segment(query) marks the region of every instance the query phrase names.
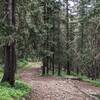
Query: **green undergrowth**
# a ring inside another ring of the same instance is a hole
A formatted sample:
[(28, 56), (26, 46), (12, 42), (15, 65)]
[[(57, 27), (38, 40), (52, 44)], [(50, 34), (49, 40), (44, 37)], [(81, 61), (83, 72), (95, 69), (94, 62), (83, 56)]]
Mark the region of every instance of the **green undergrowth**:
[(20, 59), (20, 61), (19, 59), (17, 63), (18, 69), (19, 70), (23, 70), (28, 68), (29, 67), (31, 66), (28, 66), (28, 62), (26, 60), (22, 59)]
[[(8, 83), (0, 83), (0, 100), (25, 100), (23, 98), (25, 97), (30, 93), (31, 89), (26, 83), (22, 82), (18, 76), (20, 75), (16, 74), (16, 80), (17, 80), (15, 84), (15, 87), (11, 87)], [(0, 81), (2, 79), (3, 73), (3, 65), (0, 65)], [(25, 62), (23, 64), (21, 63), (24, 67)]]
[(0, 64), (0, 80), (2, 78), (3, 74), (3, 65)]
[(40, 67), (42, 65), (41, 62), (30, 62), (24, 59), (21, 59), (17, 62), (18, 70), (26, 70), (30, 69), (34, 67)]
[[(8, 83), (0, 83), (0, 100), (23, 100), (24, 97), (28, 95), (31, 90), (31, 88), (23, 82), (21, 80), (17, 80), (15, 84), (15, 87), (11, 87)], [(0, 68), (0, 80), (1, 80), (3, 75), (2, 68)], [(18, 78), (17, 78), (15, 79), (20, 79)]]
[(16, 81), (15, 86), (16, 87), (12, 87), (7, 83), (0, 83), (0, 100), (23, 100), (24, 97), (28, 95), (31, 90), (31, 88), (25, 84), (25, 83), (20, 81)]

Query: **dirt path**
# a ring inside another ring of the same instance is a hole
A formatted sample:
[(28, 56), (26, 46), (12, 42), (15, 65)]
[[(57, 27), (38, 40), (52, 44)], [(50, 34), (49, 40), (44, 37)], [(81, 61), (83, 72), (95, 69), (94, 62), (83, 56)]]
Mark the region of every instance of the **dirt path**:
[(77, 80), (66, 79), (54, 77), (41, 77), (37, 74), (40, 73), (40, 68), (33, 68), (30, 70), (22, 72), (20, 76), (21, 76), (22, 79), (30, 85), (31, 85), (33, 90), (32, 89), (32, 93), (28, 96), (26, 100), (100, 100), (98, 99), (94, 96), (92, 95), (100, 95), (100, 89), (93, 86), (86, 82), (76, 81)]

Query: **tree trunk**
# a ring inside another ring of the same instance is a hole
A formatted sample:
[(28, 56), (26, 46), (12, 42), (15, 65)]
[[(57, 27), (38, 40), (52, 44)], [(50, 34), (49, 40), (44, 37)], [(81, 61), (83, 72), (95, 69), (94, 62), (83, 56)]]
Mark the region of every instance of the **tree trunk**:
[(77, 71), (76, 69), (77, 75), (79, 75), (79, 67), (78, 66), (76, 67)]
[(61, 76), (61, 66), (62, 65), (58, 64), (58, 76)]
[[(15, 82), (15, 78), (16, 64), (16, 56), (15, 45), (15, 41), (11, 42), (13, 43), (7, 44), (6, 44), (4, 48), (5, 50), (5, 59), (4, 74), (1, 82), (7, 82), (12, 86), (14, 86)], [(5, 14), (7, 14), (7, 16), (6, 20), (8, 25), (10, 26), (14, 26), (15, 28), (15, 0), (5, 0)], [(13, 32), (12, 34), (14, 34)]]
[(46, 65), (47, 69), (46, 72), (48, 76), (49, 73), (49, 57), (47, 55), (46, 60)]
[(46, 61), (45, 63), (45, 58), (42, 59), (43, 64), (42, 69), (42, 75), (46, 75), (45, 74), (46, 69), (45, 71), (46, 68), (46, 63), (45, 65)]
[(54, 64), (54, 55), (53, 53), (52, 64), (52, 73), (54, 76), (55, 71)]
[[(70, 37), (69, 32), (69, 6), (68, 2), (70, 1), (66, 0), (66, 21), (67, 19), (66, 28), (66, 33), (67, 31), (66, 36), (66, 40), (67, 42), (66, 47), (68, 51), (70, 47), (69, 44)], [(68, 52), (67, 57), (67, 68), (66, 66), (67, 70), (67, 74), (70, 75), (70, 67), (71, 67), (69, 54)]]
[(10, 46), (6, 45), (8, 46), (5, 46), (5, 62), (4, 71), (4, 75), (2, 79), (2, 82), (7, 82), (12, 86), (14, 86), (15, 80), (15, 76), (16, 66), (16, 62), (15, 49), (15, 45), (13, 42)]
[(70, 75), (71, 74), (70, 67), (70, 61), (68, 61), (67, 64), (67, 74)]

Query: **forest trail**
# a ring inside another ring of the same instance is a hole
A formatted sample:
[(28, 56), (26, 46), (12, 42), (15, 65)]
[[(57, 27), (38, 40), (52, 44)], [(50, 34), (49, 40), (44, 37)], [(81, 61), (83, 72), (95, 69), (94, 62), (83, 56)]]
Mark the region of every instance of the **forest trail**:
[(24, 71), (20, 74), (20, 76), (27, 84), (32, 86), (32, 91), (30, 95), (25, 99), (28, 100), (100, 100), (93, 95), (100, 95), (100, 88), (95, 87), (86, 82), (74, 80), (62, 78), (56, 77), (51, 77), (47, 76), (43, 77), (39, 75), (39, 74), (41, 70), (40, 68), (32, 68), (32, 69)]

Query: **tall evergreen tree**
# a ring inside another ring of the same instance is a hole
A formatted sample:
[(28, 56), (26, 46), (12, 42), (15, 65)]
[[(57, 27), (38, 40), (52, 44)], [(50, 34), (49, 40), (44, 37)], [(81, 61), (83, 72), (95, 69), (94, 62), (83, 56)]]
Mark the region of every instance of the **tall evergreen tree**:
[[(15, 44), (15, 40), (12, 40), (14, 41), (10, 41), (12, 42), (10, 43), (5, 44), (4, 48), (5, 52), (5, 64), (4, 71), (4, 75), (2, 79), (2, 82), (7, 82), (11, 84), (13, 87), (15, 82), (15, 77), (16, 63), (16, 57)], [(15, 30), (15, 2), (16, 4), (15, 0), (5, 0), (5, 10), (6, 22), (7, 26), (14, 29)], [(7, 33), (5, 34), (14, 35), (15, 33), (15, 31), (11, 31), (9, 32), (11, 33)]]

